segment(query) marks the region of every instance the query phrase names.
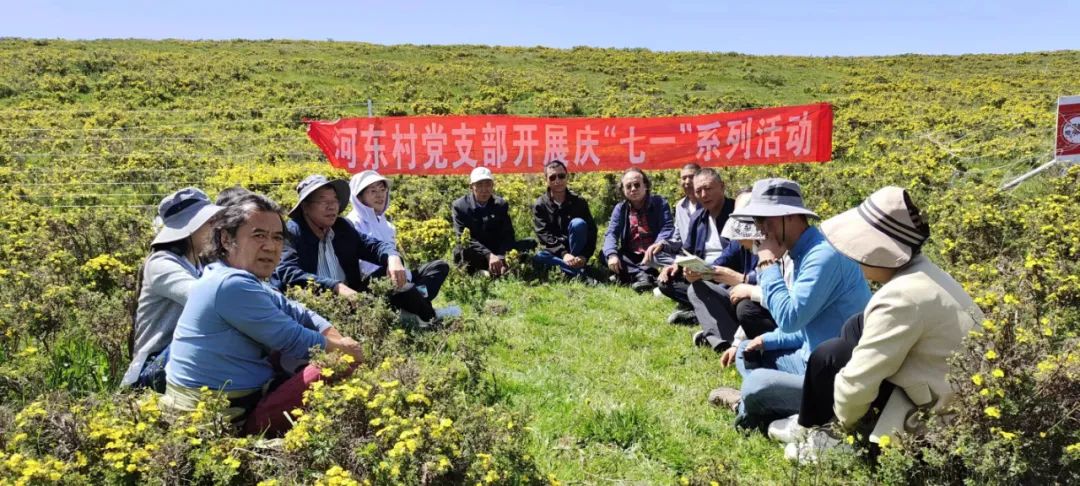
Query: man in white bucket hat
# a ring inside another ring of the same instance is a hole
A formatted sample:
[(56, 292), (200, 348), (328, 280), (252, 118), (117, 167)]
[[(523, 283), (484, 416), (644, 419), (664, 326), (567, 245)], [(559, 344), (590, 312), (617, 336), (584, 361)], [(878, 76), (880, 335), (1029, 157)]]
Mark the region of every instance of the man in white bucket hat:
[[(797, 413), (801, 401), (803, 378), (811, 351), (821, 342), (839, 335), (841, 327), (850, 316), (862, 311), (872, 294), (857, 265), (836, 251), (818, 230), (809, 224), (809, 219), (819, 217), (804, 206), (800, 185), (791, 180), (775, 178), (756, 181), (753, 187), (749, 204), (733, 212), (731, 217), (745, 221), (751, 220), (766, 236), (759, 246), (757, 274), (762, 293), (762, 305), (771, 313), (778, 329), (739, 344), (734, 361), (743, 378), (742, 389), (720, 388), (712, 391), (709, 398), (711, 403), (727, 405), (738, 410), (735, 425), (746, 428), (762, 428), (773, 420)], [(780, 262), (785, 253), (794, 264), (790, 284), (785, 281)], [(731, 295), (736, 301), (749, 296)]]
[[(872, 409), (883, 410), (869, 438), (876, 443), (881, 436), (918, 430), (920, 424), (914, 418), (913, 410), (937, 410), (947, 403), (954, 392), (946, 379), (949, 367), (947, 360), (959, 346), (970, 328), (985, 317), (960, 284), (920, 252), (930, 235), (929, 227), (904, 188), (886, 187), (875, 192), (860, 205), (822, 223), (821, 231), (838, 251), (859, 264), (866, 278), (882, 284), (862, 313), (856, 315), (845, 324), (840, 337), (827, 340), (815, 349), (809, 359), (797, 427), (791, 424), (774, 428), (798, 431), (825, 425), (835, 419), (844, 429), (851, 429)], [(806, 433), (788, 433), (791, 440), (800, 434), (804, 440), (787, 445), (786, 455), (789, 459), (814, 460), (821, 449), (840, 443), (821, 427)]]

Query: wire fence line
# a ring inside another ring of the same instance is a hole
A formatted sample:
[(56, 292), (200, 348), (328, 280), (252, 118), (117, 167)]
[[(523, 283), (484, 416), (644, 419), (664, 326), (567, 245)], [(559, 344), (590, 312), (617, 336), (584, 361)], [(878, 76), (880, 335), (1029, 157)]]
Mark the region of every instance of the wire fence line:
[[(31, 108), (27, 109), (17, 108), (0, 108), (0, 113), (25, 113), (30, 114), (47, 113), (51, 114), (74, 113), (87, 113), (92, 114), (96, 112), (121, 113), (119, 114), (140, 113), (210, 113), (219, 112), (207, 107), (197, 108), (146, 108), (120, 109), (108, 107), (88, 107), (86, 108), (75, 108), (57, 109), (49, 108), (37, 109)], [(289, 111), (334, 108), (367, 107), (368, 101), (352, 103), (270, 107), (236, 108), (231, 112), (266, 112)], [(228, 109), (222, 109), (221, 112), (229, 113)]]

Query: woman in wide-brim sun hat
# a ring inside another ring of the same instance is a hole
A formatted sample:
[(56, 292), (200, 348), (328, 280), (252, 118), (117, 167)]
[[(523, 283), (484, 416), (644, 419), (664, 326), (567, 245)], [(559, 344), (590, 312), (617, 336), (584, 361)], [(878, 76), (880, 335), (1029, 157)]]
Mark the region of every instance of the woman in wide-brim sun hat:
[[(983, 314), (958, 282), (930, 260), (921, 250), (930, 235), (929, 226), (905, 189), (890, 186), (878, 190), (858, 206), (821, 223), (821, 230), (829, 242), (842, 254), (859, 263), (865, 276), (883, 285), (873, 295), (864, 311), (845, 324), (840, 337), (826, 341), (816, 348), (809, 359), (798, 424), (803, 427), (818, 427), (836, 419), (843, 428), (852, 429), (873, 407), (882, 410), (870, 438), (876, 442), (880, 436), (919, 430), (921, 425), (911, 412), (916, 409), (936, 410), (948, 403), (954, 393), (946, 377), (949, 370), (948, 359), (959, 347), (963, 338), (974, 324), (983, 320)], [(821, 430), (814, 430), (803, 442), (788, 445), (788, 458), (800, 458), (828, 443), (836, 444)]]
[(132, 336), (132, 360), (121, 381), (124, 386), (149, 387), (159, 391), (164, 391), (164, 368), (174, 328), (186, 302), (189, 291), (202, 272), (200, 256), (207, 247), (211, 221), (223, 208), (212, 203), (204, 192), (196, 188), (188, 187), (168, 195), (160, 202), (155, 220), (159, 228), (151, 245), (152, 249), (143, 266), (140, 276), (139, 295)]

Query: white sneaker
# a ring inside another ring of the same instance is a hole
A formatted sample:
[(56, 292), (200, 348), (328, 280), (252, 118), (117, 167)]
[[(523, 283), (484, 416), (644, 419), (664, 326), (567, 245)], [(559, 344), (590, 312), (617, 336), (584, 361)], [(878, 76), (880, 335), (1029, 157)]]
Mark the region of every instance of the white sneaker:
[(798, 442), (802, 440), (806, 434), (806, 429), (798, 424), (798, 413), (789, 417), (773, 421), (768, 428), (768, 436), (775, 440), (786, 444)]
[(435, 314), (437, 319), (442, 319), (458, 317), (462, 315), (462, 309), (458, 306), (448, 306), (443, 308), (435, 309)]
[(663, 297), (663, 293), (661, 292), (659, 287), (655, 287), (653, 290), (653, 293), (654, 297)]
[(844, 450), (851, 451), (850, 447), (843, 443), (838, 439), (831, 437), (824, 429), (816, 428), (809, 431), (803, 441), (790, 443), (785, 446), (785, 458), (791, 461), (805, 464), (808, 463), (816, 463), (821, 455), (828, 451), (833, 451)]

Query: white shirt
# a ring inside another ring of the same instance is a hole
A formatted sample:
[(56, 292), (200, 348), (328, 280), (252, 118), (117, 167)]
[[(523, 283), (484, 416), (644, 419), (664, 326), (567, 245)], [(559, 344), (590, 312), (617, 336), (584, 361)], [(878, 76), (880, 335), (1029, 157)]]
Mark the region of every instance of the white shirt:
[(716, 220), (710, 215), (708, 215), (709, 227), (709, 236), (705, 245), (705, 261), (710, 264), (718, 258), (722, 254), (724, 247), (720, 232), (716, 225)]

